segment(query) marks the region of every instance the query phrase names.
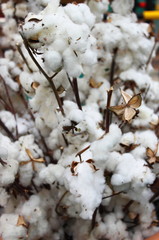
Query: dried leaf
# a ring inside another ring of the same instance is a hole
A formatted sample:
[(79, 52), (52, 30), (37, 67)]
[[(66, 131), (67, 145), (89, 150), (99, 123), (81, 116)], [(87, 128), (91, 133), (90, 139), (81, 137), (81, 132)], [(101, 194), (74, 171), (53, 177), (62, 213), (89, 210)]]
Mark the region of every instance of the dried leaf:
[(141, 106), (142, 99), (140, 94), (136, 94), (138, 95), (134, 95), (128, 102), (128, 106), (130, 106), (132, 108), (137, 108)]
[(18, 219), (16, 226), (22, 226), (27, 228), (28, 226), (28, 225), (25, 220), (23, 216), (19, 216)]
[(88, 159), (86, 162), (90, 163), (94, 163), (94, 160), (92, 159)]
[(45, 162), (44, 158), (40, 158), (36, 159), (34, 157), (33, 160), (35, 162), (41, 163)]
[(89, 82), (89, 86), (93, 88), (98, 88), (104, 83), (102, 82), (97, 82), (92, 78), (90, 78)]
[(65, 89), (61, 84), (57, 89), (58, 94), (62, 94), (65, 90)]
[(156, 157), (152, 157), (147, 160), (147, 161), (149, 164), (153, 164), (156, 163)]
[(130, 121), (136, 114), (136, 110), (132, 108), (128, 107), (127, 106), (124, 112), (123, 119), (123, 120)]
[(133, 220), (137, 217), (137, 213), (132, 212), (128, 212), (130, 213), (128, 214), (130, 219)]
[(29, 161), (22, 161), (21, 160), (20, 165), (22, 165), (22, 166), (27, 164), (31, 162), (31, 160), (27, 160)]
[(109, 107), (109, 111), (110, 110), (118, 115), (120, 115), (124, 114), (124, 111), (126, 107), (126, 105), (118, 105), (120, 106), (115, 106)]
[(146, 155), (151, 158), (155, 156), (154, 152), (148, 147), (146, 150)]
[(126, 104), (127, 104), (132, 97), (131, 95), (130, 95), (126, 92), (122, 90), (121, 89), (121, 93), (123, 97)]
[(32, 18), (27, 21), (29, 22), (33, 22), (31, 21), (36, 22), (40, 22), (41, 20), (42, 19)]
[(40, 84), (37, 82), (33, 82), (31, 85), (31, 86), (33, 89), (37, 89), (38, 88)]
[(30, 159), (33, 159), (33, 157), (30, 150), (29, 149), (25, 149), (26, 152)]

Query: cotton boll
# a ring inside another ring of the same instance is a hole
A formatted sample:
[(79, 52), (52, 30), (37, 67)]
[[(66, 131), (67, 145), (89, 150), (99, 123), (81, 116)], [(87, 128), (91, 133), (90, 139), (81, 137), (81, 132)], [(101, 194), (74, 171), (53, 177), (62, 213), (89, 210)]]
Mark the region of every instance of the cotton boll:
[(139, 146), (135, 148), (135, 149), (131, 151), (131, 153), (135, 158), (139, 158), (144, 159), (146, 156), (145, 157), (146, 151), (145, 147), (144, 147), (140, 145)]
[[(23, 186), (27, 186), (31, 183), (32, 177), (33, 179), (34, 174), (38, 175), (40, 171), (44, 166), (44, 161), (46, 161), (42, 158), (43, 154), (42, 151), (38, 146), (38, 145), (34, 143), (34, 136), (32, 135), (27, 135), (19, 138), (19, 140), (16, 144), (18, 148), (19, 146), (19, 155), (17, 159), (18, 159), (20, 163), (19, 174), (19, 178), (20, 182)], [(38, 160), (36, 163), (36, 159), (39, 159), (40, 157), (42, 161), (38, 162)]]
[(100, 170), (95, 172), (94, 171), (87, 162), (82, 162), (77, 165), (77, 175), (73, 176), (72, 175), (70, 170), (68, 168), (65, 173), (64, 180), (65, 184), (70, 191), (75, 197), (74, 201), (80, 203), (82, 210), (80, 214), (81, 218), (86, 219), (91, 219), (94, 211), (96, 207), (100, 204), (104, 187), (104, 180), (102, 172)]
[(88, 4), (88, 6), (89, 6), (92, 13), (94, 13), (94, 14), (96, 17), (96, 21), (101, 21), (103, 18), (103, 14), (107, 12), (109, 3), (108, 0), (103, 0), (99, 2), (98, 2), (94, 0), (90, 0)]
[[(112, 177), (111, 179), (111, 183), (116, 186), (121, 185), (126, 183), (131, 182), (137, 187), (140, 186), (144, 186), (144, 185), (153, 183), (154, 179), (154, 175), (151, 171), (146, 165), (145, 167), (145, 161), (141, 159), (136, 160), (132, 155), (132, 154), (127, 153), (122, 155), (122, 161), (120, 161), (115, 170), (115, 172)], [(129, 169), (129, 174), (127, 174), (127, 169)]]
[(64, 51), (63, 55), (64, 63), (64, 67), (66, 71), (69, 75), (69, 76), (74, 77), (79, 77), (80, 75), (83, 71), (82, 66), (78, 63), (78, 59), (74, 53), (70, 48), (68, 48)]
[(125, 81), (130, 80), (134, 80), (137, 85), (140, 89), (144, 89), (149, 87), (151, 80), (150, 76), (149, 76), (145, 73), (141, 71), (139, 71), (135, 69), (132, 68), (128, 70), (123, 72), (120, 74), (120, 78)]
[(116, 124), (111, 124), (110, 127), (109, 133), (107, 133), (104, 137), (99, 140), (96, 141), (92, 143), (90, 148), (92, 152), (93, 156), (93, 159), (96, 161), (100, 161), (104, 163), (108, 158), (108, 153), (113, 150), (113, 148), (117, 145), (121, 138), (121, 131)]
[(25, 18), (28, 12), (27, 5), (24, 3), (18, 3), (20, 4), (16, 4), (16, 6), (15, 15), (20, 18)]
[[(51, 89), (51, 88), (40, 86), (36, 89), (36, 93), (34, 97), (29, 101), (32, 109), (39, 112), (39, 116), (43, 119), (46, 125), (47, 126), (52, 129), (54, 127), (57, 125), (57, 118), (56, 114), (57, 102), (55, 97)], [(50, 106), (53, 110), (54, 111), (50, 111)]]
[(10, 1), (6, 2), (8, 3), (3, 3), (1, 7), (2, 9), (2, 11), (5, 17), (7, 18), (11, 18), (13, 15), (14, 11), (14, 7), (12, 2)]
[(20, 210), (22, 215), (26, 218), (25, 219), (31, 223), (37, 223), (40, 218), (43, 217), (43, 209), (40, 209), (40, 198), (38, 196), (34, 195), (32, 195), (29, 200), (25, 202), (22, 206)]
[(0, 69), (1, 75), (5, 82), (12, 90), (17, 92), (19, 90), (19, 86), (18, 83), (14, 82), (10, 73), (11, 69), (13, 69), (15, 67), (15, 63), (12, 62), (13, 64), (14, 65), (10, 64), (12, 65), (8, 64), (11, 63), (6, 59), (1, 58), (0, 61)]
[(6, 207), (8, 200), (10, 197), (6, 191), (5, 189), (0, 187), (0, 206), (2, 207)]
[(67, 43), (66, 39), (62, 38), (56, 38), (52, 44), (52, 46), (51, 44), (52, 48), (61, 53), (68, 47), (68, 43)]
[(68, 115), (68, 119), (70, 119), (70, 120), (75, 122), (78, 123), (82, 121), (83, 121), (84, 117), (84, 113), (80, 110), (79, 109), (75, 109), (71, 111), (70, 112)]
[(140, 144), (146, 148), (148, 147), (152, 149), (153, 150), (155, 150), (158, 141), (156, 136), (154, 132), (150, 130), (146, 130), (148, 131), (144, 131), (140, 132), (138, 130), (135, 134), (136, 143), (139, 144)]
[(49, 164), (46, 168), (42, 169), (39, 175), (40, 178), (44, 181), (49, 184), (51, 184), (55, 181), (57, 181), (61, 183), (63, 182), (62, 180), (64, 172), (64, 168), (60, 165), (56, 164), (58, 165)]
[(122, 54), (122, 52), (118, 54), (116, 59), (116, 63), (122, 71), (129, 69), (131, 66), (132, 68), (133, 61), (133, 57), (131, 53), (127, 51), (128, 52), (123, 52)]
[(120, 154), (117, 152), (111, 152), (109, 155), (108, 159), (106, 160), (105, 165), (106, 170), (111, 171), (109, 172), (114, 172), (117, 166), (122, 160), (121, 154)]
[(80, 59), (82, 63), (88, 65), (89, 66), (90, 64), (90, 66), (96, 63), (97, 61), (97, 53), (96, 52), (89, 49), (84, 53), (85, 54), (80, 55)]
[(47, 14), (51, 13), (51, 14), (55, 12), (56, 12), (57, 9), (60, 3), (60, 1), (58, 0), (50, 0), (48, 3), (48, 4), (44, 10), (43, 9), (43, 14)]
[(18, 171), (18, 162), (12, 158), (11, 159), (7, 159), (6, 164), (3, 166), (4, 165), (0, 164), (0, 171), (1, 172), (0, 177), (0, 186), (7, 186), (9, 184), (13, 183), (15, 179), (16, 175)]
[(133, 1), (125, 0), (114, 0), (111, 5), (113, 9), (114, 12), (122, 15), (126, 15), (130, 13), (132, 10), (134, 5), (134, 1), (132, 0)]
[(158, 118), (156, 114), (156, 118), (155, 116), (154, 111), (150, 108), (143, 104), (139, 109), (139, 111), (138, 118), (133, 121), (132, 125), (136, 127), (143, 126), (149, 126), (151, 122), (153, 122), (154, 117), (155, 118), (157, 119)]
[(116, 217), (112, 212), (111, 214), (107, 214), (105, 218), (104, 217), (105, 229), (105, 233), (104, 237), (112, 240), (121, 240), (125, 238), (126, 240), (128, 236), (128, 232), (126, 230), (126, 224), (121, 221), (121, 220), (116, 218)]
[(55, 51), (46, 51), (44, 54), (44, 62), (47, 68), (48, 68), (55, 72), (56, 71), (61, 67), (62, 63), (62, 58), (59, 52)]
[(135, 140), (134, 138), (134, 134), (132, 132), (128, 132), (128, 133), (123, 134), (121, 140), (121, 144), (128, 146), (131, 144), (133, 144)]
[(11, 240), (16, 240), (21, 238), (25, 238), (27, 233), (27, 228), (21, 225), (22, 226), (17, 226), (18, 218), (19, 216), (16, 214), (2, 214), (0, 218), (0, 233), (3, 239), (8, 240), (13, 239)]
[(77, 24), (81, 24), (85, 23), (89, 25), (89, 27), (92, 27), (94, 25), (95, 19), (94, 15), (90, 12), (90, 10), (87, 5), (83, 4), (73, 5), (75, 4), (67, 4), (65, 8), (64, 6), (64, 10), (66, 13), (71, 19), (71, 20)]
[(27, 94), (29, 91), (29, 93), (33, 93), (34, 91), (34, 89), (32, 87), (33, 79), (31, 74), (26, 72), (22, 72), (20, 75), (20, 82), (25, 90), (26, 90)]

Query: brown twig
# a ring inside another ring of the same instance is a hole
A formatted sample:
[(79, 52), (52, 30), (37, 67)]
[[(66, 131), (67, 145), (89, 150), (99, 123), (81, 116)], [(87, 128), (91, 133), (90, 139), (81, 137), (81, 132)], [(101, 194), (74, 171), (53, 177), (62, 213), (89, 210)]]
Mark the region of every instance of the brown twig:
[(58, 210), (59, 207), (62, 201), (67, 194), (69, 192), (67, 191), (66, 190), (59, 200), (55, 208), (55, 212), (58, 214), (56, 215), (63, 216)]
[(110, 88), (110, 90), (108, 90), (107, 95), (107, 102), (105, 114), (105, 133), (108, 133), (109, 131), (109, 129), (111, 121), (110, 116), (111, 112), (110, 112), (109, 108), (111, 104), (111, 100), (113, 91), (113, 88)]
[(16, 141), (16, 139), (11, 132), (5, 125), (1, 120), (0, 118), (0, 125), (11, 139), (14, 141)]
[(82, 110), (81, 101), (80, 102), (79, 92), (77, 80), (77, 78), (73, 78), (73, 87), (74, 91), (77, 104), (79, 109)]
[(59, 96), (53, 81), (52, 82), (53, 77), (54, 77), (58, 74), (56, 73), (52, 76), (50, 77), (41, 66), (34, 56), (30, 46), (29, 46), (28, 42), (25, 38), (22, 33), (20, 33), (24, 43), (25, 47), (29, 54), (32, 59), (38, 68), (39, 70), (44, 76), (48, 81), (54, 93), (58, 104), (61, 112), (63, 116), (65, 116), (61, 100)]
[(146, 67), (145, 69), (146, 71), (152, 58), (152, 56), (157, 44), (157, 40), (156, 39), (152, 49), (148, 59), (146, 63)]
[(115, 62), (117, 54), (118, 48), (115, 48), (114, 50), (114, 54), (112, 60), (111, 68), (110, 73), (110, 89), (107, 94), (107, 103), (105, 113), (104, 119), (105, 121), (105, 132), (108, 133), (109, 131), (109, 127), (111, 123), (111, 113), (109, 109), (111, 102), (112, 95), (113, 91), (114, 80), (115, 66)]
[(18, 51), (26, 65), (31, 73), (33, 72), (33, 71), (30, 67), (23, 53), (19, 44), (16, 44)]
[(91, 232), (93, 230), (96, 225), (96, 219), (98, 208), (99, 207), (97, 207), (94, 212), (92, 217), (91, 226)]
[(82, 110), (81, 101), (80, 102), (79, 92), (77, 80), (77, 78), (73, 78), (73, 80), (72, 82), (67, 72), (67, 76), (73, 91), (75, 96), (76, 102), (77, 104), (79, 109)]
[(119, 195), (126, 192), (122, 191), (119, 191), (121, 192), (118, 192), (108, 196), (102, 198), (102, 200), (112, 197)]
[(8, 99), (10, 106), (12, 110), (12, 112), (14, 116), (16, 127), (15, 125), (16, 134), (17, 139), (19, 134), (18, 134), (17, 119), (15, 111), (14, 106), (10, 97), (10, 96), (7, 85), (6, 84), (4, 80), (0, 74), (0, 77), (3, 83), (5, 89), (6, 95)]

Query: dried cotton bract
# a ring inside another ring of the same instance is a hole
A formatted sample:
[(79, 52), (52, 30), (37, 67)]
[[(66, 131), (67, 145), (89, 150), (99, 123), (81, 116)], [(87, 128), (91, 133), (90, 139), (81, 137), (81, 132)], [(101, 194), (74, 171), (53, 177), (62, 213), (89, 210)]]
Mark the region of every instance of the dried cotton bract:
[(132, 96), (131, 96), (127, 93), (123, 91), (121, 91), (122, 96), (124, 100), (125, 104), (121, 104), (123, 105), (109, 107), (109, 109), (115, 113), (119, 116), (122, 116), (122, 120), (124, 121), (128, 121), (128, 122), (134, 118), (134, 117), (137, 113), (136, 108), (139, 108), (141, 104), (142, 98), (141, 100), (141, 95), (139, 94)]

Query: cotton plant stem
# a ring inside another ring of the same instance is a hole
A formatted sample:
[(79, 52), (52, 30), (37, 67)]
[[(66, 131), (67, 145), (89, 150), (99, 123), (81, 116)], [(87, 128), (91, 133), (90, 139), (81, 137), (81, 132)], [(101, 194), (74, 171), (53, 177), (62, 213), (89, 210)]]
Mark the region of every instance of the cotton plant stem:
[(13, 135), (12, 133), (5, 125), (1, 120), (0, 118), (0, 125), (10, 138), (14, 141), (16, 141), (16, 139)]
[(77, 104), (80, 110), (82, 110), (81, 101), (80, 102), (79, 92), (77, 80), (77, 78), (73, 78), (73, 86), (75, 94)]
[(21, 35), (23, 39), (24, 44), (30, 56), (38, 68), (39, 70), (44, 76), (48, 81), (54, 93), (58, 104), (61, 112), (63, 116), (65, 116), (64, 111), (61, 100), (59, 96), (53, 81), (52, 82), (53, 76), (54, 78), (57, 74), (55, 76), (55, 74), (52, 76), (51, 77), (49, 76), (48, 75), (38, 62), (34, 56), (29, 45), (27, 41), (22, 34)]
[(65, 191), (59, 200), (56, 206), (55, 211), (57, 214), (58, 215), (63, 216), (58, 210), (59, 207), (62, 201), (65, 197), (67, 195), (68, 191)]
[(6, 84), (3, 78), (2, 79), (2, 75), (1, 78), (3, 82), (4, 87), (6, 92), (7, 97), (12, 110), (13, 116), (14, 114), (15, 123), (16, 125), (15, 126), (16, 134), (17, 140), (19, 135), (18, 132), (17, 119), (15, 111), (14, 106), (10, 97), (10, 96), (7, 85)]
[(146, 71), (148, 67), (152, 58), (152, 56), (157, 44), (157, 40), (156, 39), (152, 49), (148, 59), (146, 63), (146, 69), (145, 69)]
[(77, 104), (79, 109), (82, 110), (81, 101), (80, 102), (79, 92), (77, 78), (73, 78), (73, 80), (72, 82), (68, 74), (67, 75), (67, 76), (73, 91), (75, 96), (76, 102)]
[(111, 195), (104, 197), (101, 199), (105, 199), (119, 195), (126, 192), (122, 191), (121, 191), (116, 193), (115, 193)]
[(32, 73), (33, 71), (30, 67), (23, 53), (19, 44), (15, 45), (17, 46), (18, 51), (26, 65), (29, 71)]
[(115, 48), (114, 51), (114, 53), (111, 66), (110, 75), (110, 89), (107, 93), (107, 103), (105, 113), (105, 118), (104, 116), (105, 122), (105, 133), (108, 133), (109, 131), (109, 127), (111, 123), (111, 111), (109, 109), (111, 102), (112, 95), (113, 91), (114, 80), (115, 66), (115, 62), (117, 54), (118, 48)]
[(94, 212), (92, 218), (91, 227), (91, 231), (95, 228), (96, 224), (96, 219), (98, 208), (99, 207), (97, 207)]
[(113, 91), (112, 87), (107, 93), (107, 103), (106, 107), (105, 120), (105, 133), (108, 133), (109, 132), (109, 128), (111, 123), (111, 116), (110, 118), (111, 113), (109, 109), (109, 108), (111, 104), (111, 100)]

